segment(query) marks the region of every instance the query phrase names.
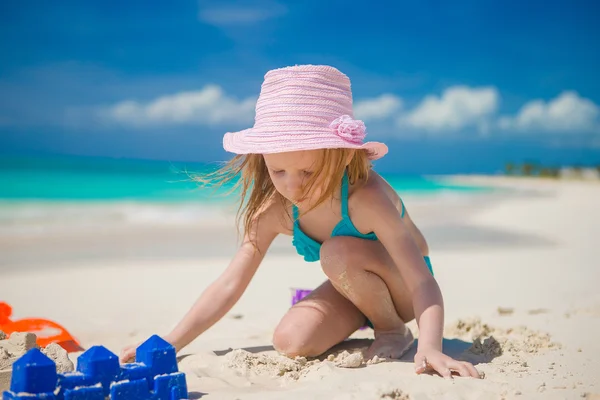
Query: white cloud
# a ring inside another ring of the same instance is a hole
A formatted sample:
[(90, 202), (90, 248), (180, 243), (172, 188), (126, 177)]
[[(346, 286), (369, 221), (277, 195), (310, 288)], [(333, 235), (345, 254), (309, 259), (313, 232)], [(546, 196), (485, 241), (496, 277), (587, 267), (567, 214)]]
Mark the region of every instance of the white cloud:
[[(600, 133), (600, 107), (591, 101), (580, 97), (576, 92), (568, 91), (549, 101), (535, 100), (526, 103), (516, 115), (498, 118), (496, 113), (501, 99), (495, 87), (479, 87), (456, 86), (446, 89), (440, 96), (428, 95), (413, 109), (405, 110), (403, 99), (394, 94), (386, 93), (376, 97), (358, 100), (353, 104), (356, 118), (375, 123), (387, 124), (395, 121), (404, 134), (424, 132), (439, 132), (448, 133), (459, 132), (467, 128), (474, 128), (482, 135), (496, 134), (499, 129), (529, 132), (562, 132)], [(126, 100), (102, 109), (99, 115), (106, 121), (141, 127), (158, 125), (194, 125), (240, 127), (252, 126), (255, 113), (256, 98), (237, 99), (227, 94), (220, 86), (212, 84), (197, 91), (186, 91), (163, 96), (145, 102)], [(0, 118), (0, 125), (7, 122)]]
[(112, 120), (131, 125), (168, 124), (194, 124), (198, 125), (235, 124), (243, 125), (252, 123), (254, 118), (256, 99), (250, 98), (239, 100), (227, 96), (219, 85), (207, 85), (202, 90), (196, 91), (182, 92), (157, 98), (147, 103), (142, 103), (130, 100), (120, 102), (102, 111), (103, 115)]
[(489, 120), (497, 110), (500, 97), (496, 88), (492, 87), (484, 87), (472, 88), (465, 86), (454, 86), (445, 90), (440, 97), (429, 95), (414, 109), (405, 114), (398, 119), (398, 124), (428, 131), (455, 131), (470, 126), (476, 126), (481, 130), (490, 125)]
[(395, 95), (391, 94), (383, 94), (378, 97), (369, 99), (358, 100), (354, 104), (354, 113), (356, 118), (367, 121), (368, 120), (373, 120), (384, 119), (392, 116), (401, 110), (403, 103), (402, 99)]
[(565, 91), (555, 98), (547, 102), (539, 99), (528, 102), (520, 109), (516, 116), (512, 117), (505, 116), (499, 119), (498, 124), (501, 129), (512, 129), (522, 131), (567, 132), (588, 132), (600, 129), (598, 118), (600, 114), (600, 107), (588, 99), (580, 97), (578, 93), (573, 91)]
[(204, 22), (213, 25), (221, 27), (226, 27), (244, 25), (252, 25), (269, 19), (278, 17), (287, 13), (287, 8), (276, 2), (271, 1), (267, 2), (262, 1), (244, 5), (229, 5), (219, 4), (201, 8), (199, 12), (199, 19)]

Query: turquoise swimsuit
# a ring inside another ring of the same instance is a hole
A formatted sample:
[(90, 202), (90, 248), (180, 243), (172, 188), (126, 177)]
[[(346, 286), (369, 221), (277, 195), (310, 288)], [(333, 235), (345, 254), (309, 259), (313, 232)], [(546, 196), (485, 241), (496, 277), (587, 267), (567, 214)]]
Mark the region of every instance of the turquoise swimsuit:
[[(331, 237), (338, 236), (350, 236), (374, 241), (378, 239), (376, 235), (372, 232), (365, 234), (359, 232), (350, 219), (348, 211), (348, 178), (346, 173), (344, 173), (341, 190), (341, 208), (342, 220), (332, 229)], [(310, 262), (314, 262), (320, 260), (320, 252), (321, 244), (310, 237), (303, 232), (300, 227), (298, 217), (298, 209), (294, 204), (292, 207), (294, 220), (293, 229), (293, 236), (292, 243), (295, 247), (299, 255), (303, 256), (305, 261)], [(423, 257), (431, 273), (433, 274), (431, 262), (428, 256)], [(402, 212), (401, 217), (403, 218), (405, 214), (405, 206), (401, 199), (402, 207)]]
[[(364, 234), (358, 231), (350, 219), (348, 212), (348, 178), (346, 173), (344, 173), (341, 190), (341, 206), (342, 220), (332, 229), (331, 237), (338, 236), (350, 236), (374, 241), (378, 239), (374, 232)], [(292, 205), (294, 221), (293, 228), (293, 237), (292, 242), (298, 253), (303, 256), (305, 261), (314, 262), (320, 260), (320, 252), (321, 244), (304, 233), (301, 229), (299, 223), (297, 206)], [(428, 256), (424, 256), (424, 260), (430, 272), (433, 275), (432, 265)], [(402, 207), (401, 219), (405, 214), (405, 206), (401, 199)], [(373, 328), (372, 323), (366, 318), (366, 325)]]

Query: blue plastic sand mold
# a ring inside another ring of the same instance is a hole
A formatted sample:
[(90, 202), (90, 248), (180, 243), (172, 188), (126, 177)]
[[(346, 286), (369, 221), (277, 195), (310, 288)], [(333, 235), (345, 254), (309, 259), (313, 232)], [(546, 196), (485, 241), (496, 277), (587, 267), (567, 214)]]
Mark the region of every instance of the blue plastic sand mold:
[(56, 364), (37, 348), (32, 349), (14, 362), (10, 390), (3, 393), (2, 400), (24, 399), (63, 400), (104, 400), (108, 397), (113, 400), (179, 400), (188, 398), (186, 378), (184, 372), (178, 372), (175, 348), (157, 335), (153, 335), (136, 349), (136, 363), (119, 365), (118, 357), (103, 346), (93, 346), (79, 356), (77, 363), (77, 371), (63, 374), (57, 373)]

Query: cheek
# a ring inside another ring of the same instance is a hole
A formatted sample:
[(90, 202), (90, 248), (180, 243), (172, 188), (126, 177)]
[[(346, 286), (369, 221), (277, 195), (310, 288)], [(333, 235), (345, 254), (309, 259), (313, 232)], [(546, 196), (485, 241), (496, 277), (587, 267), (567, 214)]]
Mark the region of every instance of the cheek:
[(323, 192), (321, 188), (315, 186), (311, 191), (310, 195), (309, 197), (313, 200), (320, 198), (320, 197)]
[(271, 180), (275, 188), (279, 193), (283, 194), (285, 191), (285, 186), (282, 179), (278, 179), (277, 177), (271, 176)]
[(274, 183), (275, 189), (281, 194), (285, 194), (285, 186), (277, 183)]

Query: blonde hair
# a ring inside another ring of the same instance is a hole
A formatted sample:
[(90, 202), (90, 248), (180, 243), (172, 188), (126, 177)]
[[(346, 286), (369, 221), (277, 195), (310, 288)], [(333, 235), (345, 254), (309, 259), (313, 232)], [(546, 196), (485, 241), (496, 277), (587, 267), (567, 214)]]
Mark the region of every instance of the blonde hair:
[[(253, 223), (264, 209), (273, 201), (280, 201), (287, 209), (292, 203), (279, 193), (272, 182), (262, 154), (248, 154), (235, 156), (216, 171), (195, 177), (196, 181), (204, 184), (208, 183), (218, 188), (236, 180), (233, 190), (241, 188), (240, 200), (236, 218), (239, 233), (240, 223), (243, 223), (243, 228), (245, 234), (249, 232)], [(343, 175), (347, 171), (350, 184), (364, 184), (368, 178), (371, 165), (367, 150), (341, 149), (326, 149), (318, 150), (322, 153), (314, 167), (314, 172), (304, 186), (304, 191), (308, 192), (316, 185), (324, 188), (316, 202), (305, 213), (313, 209), (328, 199), (332, 199), (342, 181)]]

